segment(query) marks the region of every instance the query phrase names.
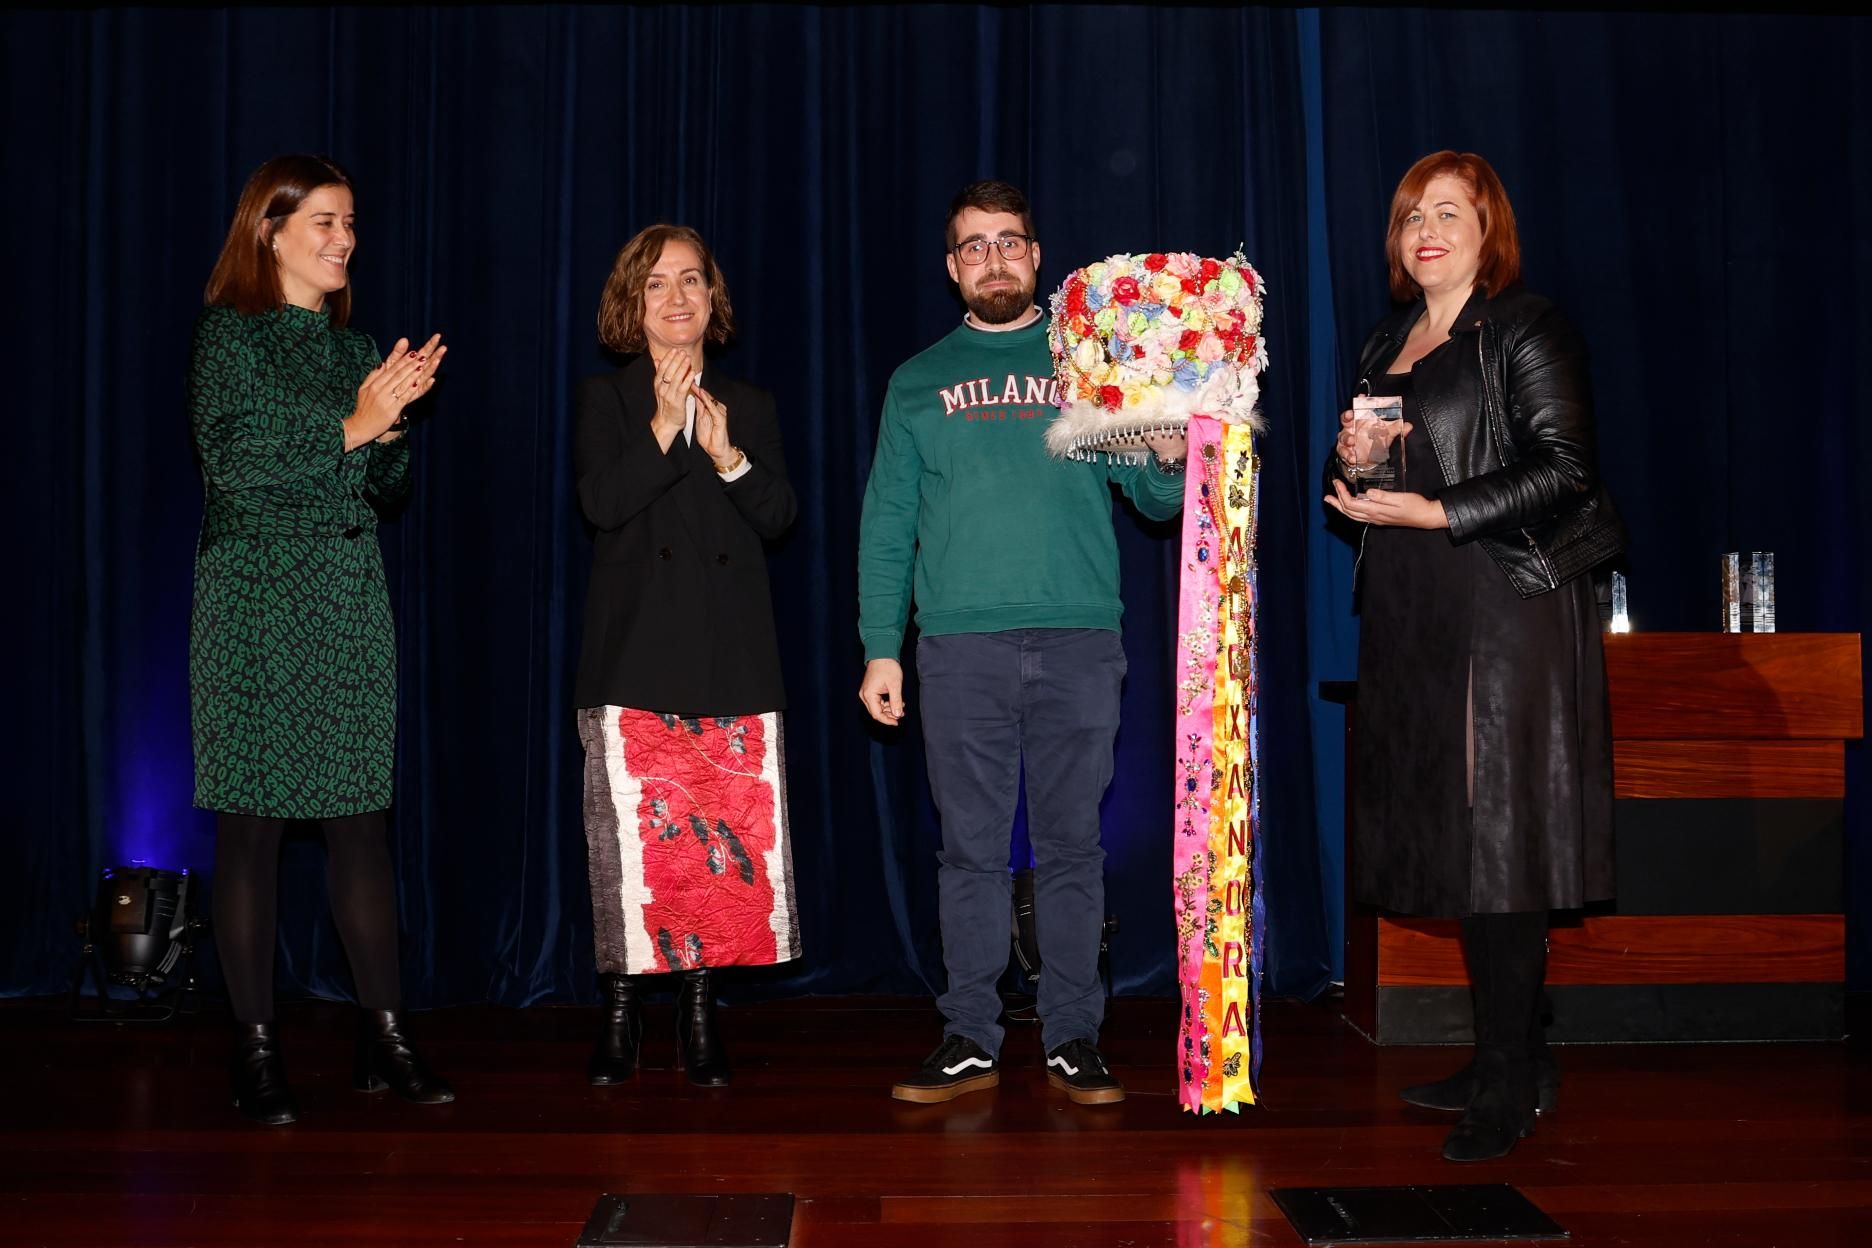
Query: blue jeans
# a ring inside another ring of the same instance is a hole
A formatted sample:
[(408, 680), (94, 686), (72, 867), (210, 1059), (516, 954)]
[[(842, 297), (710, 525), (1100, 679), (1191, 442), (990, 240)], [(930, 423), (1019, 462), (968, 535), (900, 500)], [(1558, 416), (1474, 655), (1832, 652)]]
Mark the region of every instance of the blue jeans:
[(1037, 1001), (1046, 1050), (1077, 1039), (1096, 1041), (1105, 1001), (1096, 966), (1105, 901), (1098, 806), (1114, 772), (1113, 749), (1126, 664), (1119, 633), (1101, 629), (1025, 629), (922, 637), (916, 655), (929, 781), (943, 826), (938, 893), (948, 990), (938, 999), (948, 1034), (960, 1035), (998, 1056), (1003, 1036), (997, 985), (1011, 954), (1011, 829), (1024, 765), (1030, 837), (1035, 855), (1035, 918), (1042, 969)]

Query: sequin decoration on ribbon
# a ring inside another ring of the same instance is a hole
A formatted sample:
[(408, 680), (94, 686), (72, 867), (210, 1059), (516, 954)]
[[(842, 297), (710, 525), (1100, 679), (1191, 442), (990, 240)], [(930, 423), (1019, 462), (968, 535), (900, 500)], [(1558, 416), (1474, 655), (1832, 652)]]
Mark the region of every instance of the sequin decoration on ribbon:
[(1189, 465), (1185, 488), (1178, 637), (1177, 746), (1173, 864), (1181, 1005), (1178, 1046), (1181, 1105), (1194, 1112), (1234, 1111), (1256, 1101), (1261, 1057), (1259, 995), (1264, 949), (1263, 904), (1256, 853), (1259, 835), (1256, 633), (1255, 626), (1258, 469), (1251, 427), (1199, 415), (1189, 419)]

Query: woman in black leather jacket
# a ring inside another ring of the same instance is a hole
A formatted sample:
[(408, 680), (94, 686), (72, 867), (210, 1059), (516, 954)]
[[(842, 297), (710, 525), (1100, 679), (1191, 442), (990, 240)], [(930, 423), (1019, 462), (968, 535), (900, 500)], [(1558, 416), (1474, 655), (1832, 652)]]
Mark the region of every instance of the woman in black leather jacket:
[(1414, 915), (1459, 917), (1473, 988), (1476, 1048), (1472, 1064), (1447, 1080), (1403, 1090), (1410, 1103), (1464, 1113), (1443, 1147), (1450, 1160), (1498, 1158), (1532, 1130), (1537, 1110), (1551, 1107), (1558, 1078), (1540, 1016), (1549, 912), (1610, 898), (1613, 892), (1611, 750), (1599, 619), (1589, 570), (1623, 550), (1624, 532), (1598, 477), (1584, 345), (1552, 303), (1519, 287), (1519, 245), (1511, 207), (1497, 175), (1480, 156), (1445, 151), (1426, 156), (1405, 175), (1393, 197), (1387, 243), (1392, 292), (1406, 307), (1380, 324), (1360, 354), (1358, 390), (1402, 397), (1405, 476), (1397, 490), (1352, 491), (1343, 471), (1356, 452), (1350, 411), (1327, 470), (1328, 505), (1364, 526), (1360, 564), (1361, 630), (1353, 792), (1356, 888), (1363, 902)]

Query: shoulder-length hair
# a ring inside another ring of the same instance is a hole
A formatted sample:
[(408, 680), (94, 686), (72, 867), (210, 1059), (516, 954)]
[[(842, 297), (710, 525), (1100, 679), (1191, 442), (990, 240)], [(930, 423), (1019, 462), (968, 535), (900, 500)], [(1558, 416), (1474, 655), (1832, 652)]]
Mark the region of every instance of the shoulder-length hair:
[(710, 300), (710, 317), (704, 338), (718, 345), (728, 342), (734, 331), (733, 312), (725, 278), (700, 233), (688, 226), (660, 223), (644, 228), (620, 249), (601, 295), (597, 317), (598, 338), (603, 346), (621, 355), (641, 352), (648, 348), (643, 326), (644, 296), (647, 283), (667, 244), (677, 241), (689, 243), (698, 253)]
[(1405, 269), (1402, 238), (1407, 218), (1414, 211), (1429, 182), (1440, 175), (1451, 175), (1466, 183), (1482, 229), (1476, 284), (1491, 297), (1519, 280), (1521, 265), (1519, 240), (1513, 210), (1503, 184), (1489, 163), (1481, 155), (1444, 150), (1420, 158), (1406, 173), (1394, 192), (1386, 241), (1386, 252), (1391, 293), (1400, 302), (1414, 300), (1422, 291)]
[[(286, 302), (277, 259), (271, 252), (272, 235), (282, 221), (293, 214), (313, 191), (323, 186), (341, 186), (354, 191), (349, 175), (332, 160), (318, 155), (290, 154), (269, 159), (254, 172), (244, 187), (222, 249), (205, 289), (206, 304), (227, 306), (248, 314), (278, 309)], [(325, 304), (333, 326), (347, 325), (352, 297), (348, 267), (346, 286), (326, 295)]]

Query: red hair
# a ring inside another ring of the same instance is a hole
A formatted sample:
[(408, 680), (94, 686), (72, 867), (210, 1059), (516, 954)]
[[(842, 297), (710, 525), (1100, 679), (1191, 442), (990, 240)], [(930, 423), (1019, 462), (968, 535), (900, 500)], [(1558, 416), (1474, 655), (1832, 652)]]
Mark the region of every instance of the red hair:
[(1520, 279), (1521, 262), (1519, 241), (1513, 210), (1500, 178), (1481, 155), (1444, 150), (1425, 156), (1410, 166), (1393, 194), (1386, 240), (1386, 254), (1391, 292), (1400, 303), (1415, 299), (1422, 291), (1404, 267), (1402, 237), (1407, 218), (1414, 212), (1430, 181), (1450, 174), (1466, 184), (1482, 229), (1476, 282), (1485, 295), (1495, 295)]
[[(270, 240), (279, 223), (294, 213), (314, 190), (327, 185), (353, 189), (348, 174), (333, 162), (322, 156), (296, 154), (276, 157), (262, 164), (248, 180), (242, 192), (226, 240), (205, 288), (206, 304), (228, 306), (248, 315), (278, 309), (286, 302), (277, 260), (270, 252)], [(351, 291), (347, 269), (347, 286), (326, 295), (325, 305), (332, 325), (342, 327), (348, 322)]]

